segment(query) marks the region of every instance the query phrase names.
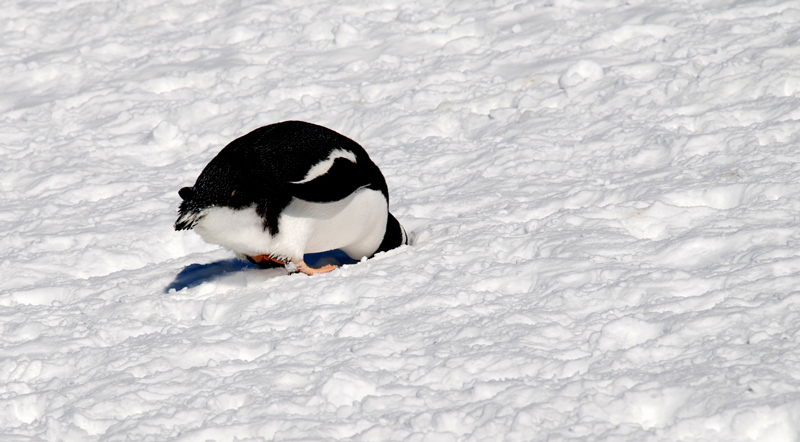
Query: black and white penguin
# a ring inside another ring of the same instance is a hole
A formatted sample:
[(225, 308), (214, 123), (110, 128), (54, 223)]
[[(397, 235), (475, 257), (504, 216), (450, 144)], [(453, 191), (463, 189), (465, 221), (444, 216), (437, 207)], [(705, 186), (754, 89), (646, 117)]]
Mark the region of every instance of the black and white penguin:
[(388, 189), (383, 175), (362, 147), (351, 139), (324, 127), (300, 121), (287, 121), (262, 127), (231, 142), (206, 166), (193, 186), (180, 189), (179, 194), (182, 199), (175, 227), (177, 231), (193, 229), (207, 242), (224, 246), (232, 250), (240, 257), (265, 267), (284, 264), (289, 270), (309, 274), (329, 272), (336, 267), (331, 264), (315, 270), (303, 262), (304, 254), (341, 250), (356, 261), (407, 244), (407, 233), (388, 209)]

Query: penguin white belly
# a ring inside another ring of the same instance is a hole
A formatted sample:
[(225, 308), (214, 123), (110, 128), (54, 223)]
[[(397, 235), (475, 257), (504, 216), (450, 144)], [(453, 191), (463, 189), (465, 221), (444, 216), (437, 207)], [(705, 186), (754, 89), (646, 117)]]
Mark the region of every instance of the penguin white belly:
[(371, 256), (379, 247), (383, 239), (388, 216), (387, 201), (380, 191), (365, 188), (357, 191), (342, 200), (328, 203), (314, 203), (298, 199), (294, 199), (281, 215), (280, 230), (286, 228), (289, 232), (298, 229), (297, 236), (307, 232), (308, 236), (304, 253), (317, 253), (336, 249), (340, 249), (355, 259)]
[(263, 220), (256, 212), (254, 206), (240, 210), (217, 206), (206, 209), (194, 229), (206, 242), (225, 246), (238, 254), (251, 256), (270, 255), (301, 260), (304, 254), (340, 249), (355, 259), (372, 255), (382, 242), (388, 215), (386, 200), (380, 190), (360, 189), (342, 200), (328, 203), (314, 203), (295, 199), (280, 213), (278, 234), (273, 237), (263, 228)]
[(222, 245), (241, 255), (253, 256), (262, 255), (278, 255), (288, 257), (302, 256), (302, 245), (287, 247), (286, 241), (279, 240), (286, 235), (278, 235), (273, 238), (264, 228), (264, 220), (257, 214), (254, 206), (239, 210), (221, 206), (215, 206), (204, 210), (194, 229), (207, 243)]

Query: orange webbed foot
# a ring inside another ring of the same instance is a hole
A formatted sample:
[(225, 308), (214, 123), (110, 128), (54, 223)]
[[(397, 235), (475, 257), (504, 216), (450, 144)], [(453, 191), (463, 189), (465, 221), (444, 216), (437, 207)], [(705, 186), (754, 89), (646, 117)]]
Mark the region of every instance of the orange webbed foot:
[(248, 257), (249, 260), (263, 268), (281, 267), (286, 265), (286, 261), (278, 259), (268, 255), (258, 255), (256, 256)]
[(307, 275), (311, 275), (330, 272), (336, 269), (339, 266), (331, 265), (327, 265), (320, 268), (313, 268), (308, 266), (302, 259), (297, 261), (287, 260), (283, 260), (267, 255), (258, 255), (256, 256), (248, 257), (249, 260), (263, 268), (284, 266), (291, 273), (300, 272)]
[(328, 273), (336, 269), (338, 267), (334, 265), (327, 265), (320, 268), (312, 268), (307, 265), (303, 260), (301, 260), (292, 263), (295, 265), (297, 271), (303, 273), (307, 275), (311, 275), (323, 273)]

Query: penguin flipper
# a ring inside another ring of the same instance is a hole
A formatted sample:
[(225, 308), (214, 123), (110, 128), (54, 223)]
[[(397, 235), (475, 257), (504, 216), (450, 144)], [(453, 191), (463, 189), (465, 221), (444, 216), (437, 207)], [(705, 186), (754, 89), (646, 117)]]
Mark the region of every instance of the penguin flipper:
[(342, 200), (360, 188), (378, 188), (369, 175), (363, 173), (362, 167), (345, 158), (335, 158), (332, 165), (325, 173), (314, 178), (309, 181), (295, 182), (290, 183), (290, 193), (294, 196), (305, 201), (319, 203), (332, 202)]

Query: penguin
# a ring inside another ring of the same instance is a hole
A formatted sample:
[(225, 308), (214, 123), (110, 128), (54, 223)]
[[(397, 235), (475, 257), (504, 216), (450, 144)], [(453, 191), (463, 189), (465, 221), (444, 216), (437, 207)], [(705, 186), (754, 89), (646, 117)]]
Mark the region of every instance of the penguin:
[(209, 243), (221, 245), (235, 252), (239, 258), (248, 260), (264, 268), (284, 266), (291, 272), (300, 272), (310, 275), (332, 271), (337, 267), (331, 264), (318, 268), (309, 267), (302, 258), (306, 254), (340, 250), (354, 260), (371, 257), (377, 253), (390, 250), (408, 243), (406, 231), (389, 211), (388, 187), (382, 173), (359, 144), (347, 137), (325, 127), (301, 121), (286, 121), (261, 127), (229, 143), (207, 164), (192, 187), (182, 187), (178, 193), (182, 200), (174, 227), (176, 231), (193, 230)]

